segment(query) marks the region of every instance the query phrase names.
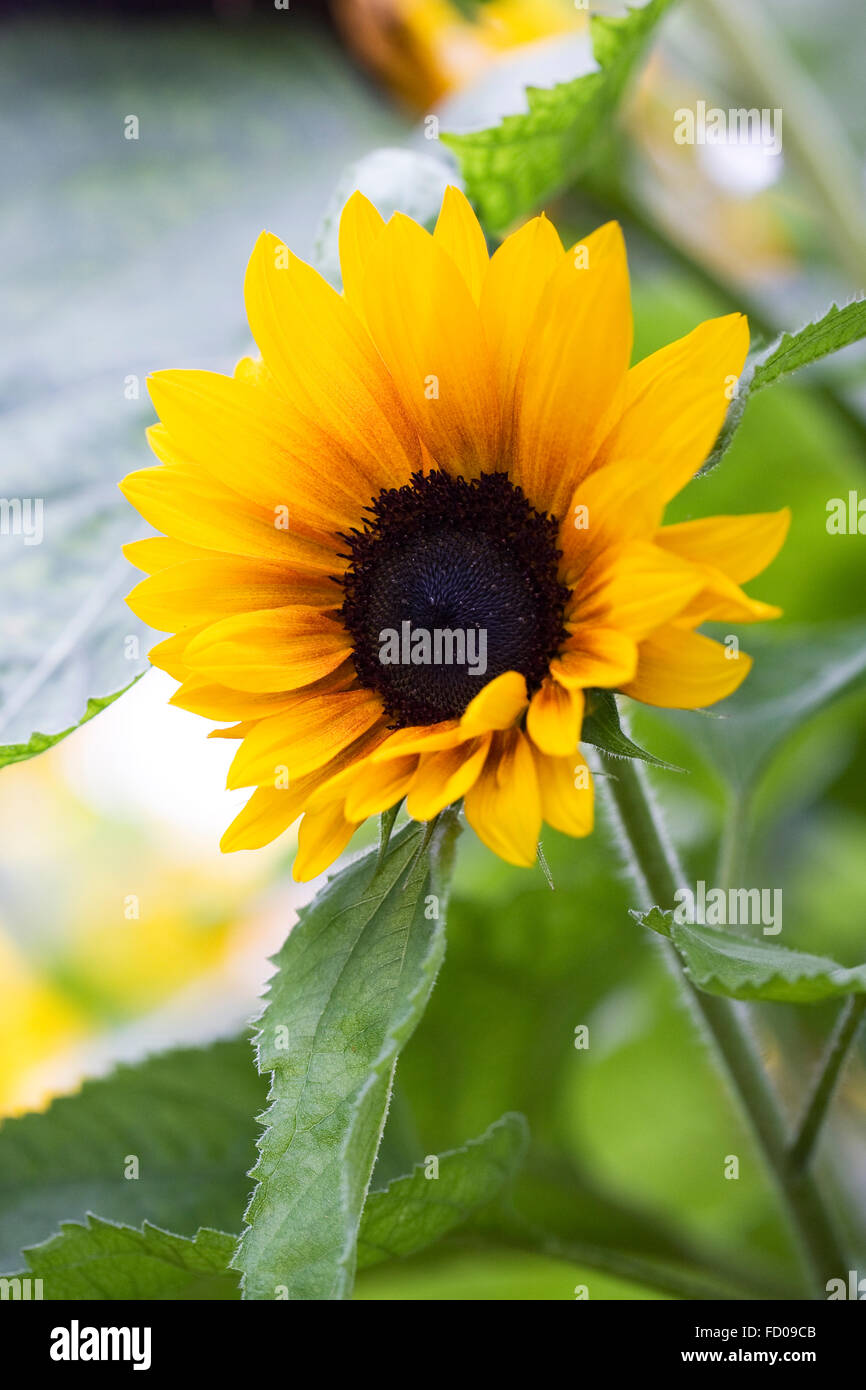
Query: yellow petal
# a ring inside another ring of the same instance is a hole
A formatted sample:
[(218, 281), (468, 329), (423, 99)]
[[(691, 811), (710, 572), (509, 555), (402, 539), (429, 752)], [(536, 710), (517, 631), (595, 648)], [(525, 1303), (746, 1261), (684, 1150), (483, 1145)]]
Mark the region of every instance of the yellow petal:
[(631, 351), (632, 325), (627, 265), (621, 230), (612, 222), (592, 234), (561, 261), (544, 290), (522, 360), (517, 383), (517, 455), (513, 476), (536, 507), (561, 517), (579, 479), (589, 468), (593, 443), (605, 413), (623, 386)]
[(681, 612), (702, 586), (702, 576), (699, 568), (648, 543), (634, 542), (605, 552), (588, 568), (581, 581), (571, 619), (576, 628), (583, 624), (614, 629), (637, 639), (645, 637), (655, 628)]
[[(290, 707), (295, 698), (293, 694), (248, 692), (235, 690), (194, 676), (185, 679), (168, 703), (210, 719), (221, 720), (253, 721), (273, 714)], [(347, 684), (352, 678), (351, 670), (346, 676)]]
[(386, 761), (392, 758), (418, 753), (436, 751), (456, 746), (463, 739), (459, 723), (455, 719), (428, 726), (411, 726), (397, 730), (390, 734), (376, 751), (373, 757), (375, 761)]
[(293, 865), (293, 876), (297, 882), (306, 882), (316, 877), (330, 867), (343, 851), (357, 828), (356, 824), (345, 819), (341, 808), (337, 803), (316, 814), (306, 813), (299, 827), (298, 842), (298, 852)]
[(345, 297), (359, 317), (363, 317), (362, 287), (366, 272), (370, 250), (384, 229), (385, 223), (375, 206), (359, 191), (355, 191), (346, 202), (341, 215), (339, 229), (339, 253), (343, 291)]
[(649, 541), (664, 533), (657, 530), (664, 509), (659, 489), (653, 477), (644, 475), (631, 460), (619, 460), (597, 470), (578, 484), (559, 530), (558, 544), (563, 556), (559, 571), (567, 583), (574, 584), (593, 561), (597, 560), (606, 549), (639, 539)]
[(511, 436), (513, 403), (518, 370), (526, 345), (529, 332), (545, 287), (565, 255), (554, 225), (543, 215), (533, 219), (505, 239), (491, 258), (481, 293), (480, 311), (486, 339), (492, 356), (507, 431), (506, 446)]
[[(373, 729), (344, 751), (327, 766), (327, 776), (321, 772), (314, 774), (318, 780), (317, 787), (308, 800), (306, 808), (315, 814), (337, 801), (345, 808), (348, 792), (365, 777), (369, 768), (373, 769), (374, 779), (378, 779), (382, 769), (379, 764), (373, 765), (371, 755), (381, 743), (382, 733), (381, 729)], [(384, 777), (390, 776), (390, 772), (384, 771)]]
[(245, 298), (251, 331), (265, 363), (277, 381), (282, 395), (301, 416), (317, 423), (353, 463), (374, 496), (383, 487), (403, 484), (420, 462), (417, 441), (391, 378), (352, 307), (311, 267), (298, 259), (274, 236), (262, 232), (251, 257), (245, 281)]
[(752, 665), (751, 658), (741, 651), (736, 659), (729, 658), (725, 646), (702, 635), (669, 625), (660, 629), (640, 645), (638, 669), (634, 680), (622, 686), (623, 693), (650, 705), (669, 708), (699, 708), (710, 705), (732, 693), (746, 677)]
[(364, 311), (370, 331), (420, 436), (439, 467), (472, 475), (501, 465), (499, 441), (499, 413), (491, 361), (477, 308), (454, 261), (426, 231), (408, 218), (396, 213), (371, 251), (364, 286)]
[(265, 692), (295, 690), (333, 672), (352, 652), (351, 642), (342, 625), (316, 610), (298, 605), (255, 612), (246, 612), (224, 619), (209, 626), (190, 643), (186, 655), (187, 664), (193, 672), (217, 682), (242, 690)]
[(288, 785), (258, 787), (244, 809), (228, 829), (221, 843), (222, 851), (257, 848), (268, 843), (295, 821), (303, 810), (317, 811), (332, 803), (334, 796), (321, 797), (323, 790), (347, 777), (354, 778), (365, 764), (362, 751), (369, 747), (369, 737), (364, 738), (322, 767), (301, 777), (292, 778)]
[(321, 609), (333, 609), (340, 601), (340, 588), (329, 579), (304, 579), (279, 566), (225, 556), (219, 559), (193, 560), (161, 570), (139, 583), (127, 597), (128, 604), (139, 617), (155, 628), (170, 631), (211, 623), (226, 617), (258, 610), (284, 608), (293, 603)]
[(453, 749), (422, 756), (408, 792), (406, 810), (412, 818), (419, 821), (430, 820), (465, 794), (478, 778), (486, 758), (490, 742), (489, 734)]
[(354, 822), (360, 822), (369, 816), (383, 812), (402, 799), (410, 786), (417, 764), (417, 757), (407, 757), (377, 764), (368, 759), (355, 773), (354, 779), (345, 798), (344, 813), (347, 819)]
[(489, 260), (485, 238), (475, 213), (462, 191), (455, 186), (451, 185), (446, 188), (440, 212), (433, 235), (435, 240), (457, 265), (475, 303), (479, 303)]
[(559, 683), (573, 690), (595, 686), (614, 689), (634, 676), (637, 663), (637, 645), (634, 639), (623, 633), (610, 629), (585, 627), (572, 637), (564, 650), (550, 664), (551, 673)]
[(595, 456), (594, 467), (617, 458), (638, 459), (641, 473), (658, 478), (666, 502), (684, 487), (708, 455), (720, 430), (748, 350), (749, 336), (747, 320), (740, 314), (734, 314), (703, 323), (691, 333), (644, 359), (628, 372), (624, 409)]
[(152, 449), (163, 462), (193, 464), (274, 517), (288, 515), (291, 530), (308, 528), (313, 534), (344, 531), (358, 524), (362, 511), (378, 490), (376, 479), (370, 478), (334, 436), (327, 433), (321, 422), (308, 419), (279, 393), (253, 385), (247, 380), (208, 372), (175, 370), (155, 373), (147, 380), (150, 396), (163, 424), (147, 432)]
[(255, 358), (247, 356), (238, 361), (235, 367), (233, 375), (236, 378), (257, 386), (264, 387), (272, 391), (276, 390), (276, 384), (261, 358)]
[(508, 671), (490, 681), (469, 704), (460, 719), (461, 737), (467, 738), (495, 730), (503, 730), (511, 726), (527, 706), (528, 698), (525, 677), (516, 671)]
[(150, 575), (193, 559), (214, 559), (214, 552), (163, 536), (155, 536), (125, 544), (122, 548), (125, 558), (135, 567)]
[(699, 566), (704, 578), (704, 585), (697, 594), (675, 619), (676, 625), (692, 629), (707, 621), (746, 622), (763, 621), (780, 617), (782, 610), (778, 607), (750, 597), (743, 589), (719, 570), (711, 566)]
[(789, 507), (776, 512), (744, 515), (716, 516), (667, 526), (658, 530), (654, 539), (657, 545), (684, 559), (714, 566), (738, 584), (746, 582), (765, 569), (779, 552), (788, 532), (791, 516)]
[(292, 779), (317, 770), (347, 749), (378, 723), (382, 713), (381, 702), (367, 691), (351, 691), (342, 694), (302, 695), (290, 709), (260, 721), (245, 739), (236, 754), (230, 769), (227, 784), (230, 789), (248, 786), (273, 785), (286, 774)]
[(535, 761), (540, 793), (542, 815), (545, 822), (563, 833), (578, 837), (589, 835), (593, 828), (594, 802), (592, 781), (587, 764), (578, 752), (566, 757), (551, 757), (536, 750)]
[(183, 630), (159, 643), (149, 650), (148, 656), (152, 665), (165, 671), (175, 679), (182, 681), (186, 679), (190, 673), (185, 660), (187, 648), (190, 642), (203, 628), (197, 625)]
[(290, 787), (278, 789), (272, 786), (256, 788), (243, 809), (226, 830), (220, 842), (220, 850), (225, 853), (260, 848), (270, 843), (285, 831), (301, 815), (306, 795), (304, 784), (311, 780), (305, 779)]
[(257, 720), (246, 720), (229, 727), (211, 730), (208, 735), (208, 739), (219, 739), (242, 740), (255, 726)]
[(537, 845), (541, 824), (541, 801), (531, 744), (519, 730), (512, 729), (496, 736), (492, 743), (485, 766), (475, 783), (466, 793), (464, 804), (467, 820), (484, 844), (509, 863), (525, 867), (532, 866), (537, 856)]
[(548, 677), (535, 693), (530, 703), (527, 719), (527, 731), (534, 744), (545, 753), (555, 756), (567, 756), (576, 749), (579, 741), (584, 705), (583, 692), (578, 689), (570, 690)]
[(201, 548), (283, 564), (293, 569), (325, 574), (339, 573), (346, 565), (334, 551), (277, 524), (283, 517), (258, 506), (224, 486), (201, 469), (188, 466), (162, 466), (145, 469), (128, 475), (119, 485), (122, 493), (147, 521), (173, 538)]

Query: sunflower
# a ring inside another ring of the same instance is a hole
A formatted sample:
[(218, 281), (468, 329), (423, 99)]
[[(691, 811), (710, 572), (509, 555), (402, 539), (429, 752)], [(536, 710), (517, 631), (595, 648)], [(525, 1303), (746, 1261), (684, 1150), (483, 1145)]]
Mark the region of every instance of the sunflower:
[(715, 517), (662, 527), (663, 509), (694, 475), (716, 438), (748, 349), (748, 328), (741, 314), (714, 319), (630, 368), (632, 325), (625, 249), (619, 226), (608, 223), (567, 252), (545, 216), (526, 223), (489, 256), (482, 231), (464, 195), (449, 187), (433, 234), (399, 213), (387, 223), (360, 193), (349, 199), (340, 225), (342, 295), (270, 233), (260, 235), (244, 285), (249, 323), (262, 358), (241, 360), (232, 377), (194, 370), (156, 372), (149, 384), (160, 422), (148, 434), (160, 465), (132, 474), (121, 485), (124, 495), (161, 534), (126, 546), (127, 557), (148, 575), (128, 598), (138, 616), (171, 636), (151, 650), (151, 661), (181, 682), (172, 703), (229, 726), (213, 734), (239, 740), (227, 785), (254, 791), (222, 840), (223, 850), (260, 847), (300, 820), (295, 877), (311, 879), (337, 859), (360, 822), (405, 800), (408, 816), (425, 822), (462, 797), (467, 819), (483, 842), (511, 864), (532, 865), (542, 822), (575, 837), (591, 832), (593, 784), (578, 748), (587, 693), (610, 689), (657, 707), (702, 708), (730, 694), (748, 674), (750, 658), (695, 631), (706, 619), (740, 623), (778, 615), (739, 587), (770, 563), (785, 538), (789, 513)]

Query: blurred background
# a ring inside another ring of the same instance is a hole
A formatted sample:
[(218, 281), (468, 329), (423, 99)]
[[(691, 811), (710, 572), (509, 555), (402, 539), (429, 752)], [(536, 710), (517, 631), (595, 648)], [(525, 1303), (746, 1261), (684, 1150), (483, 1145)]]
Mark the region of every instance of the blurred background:
[[(115, 490), (125, 472), (148, 465), (146, 372), (168, 366), (229, 370), (250, 347), (241, 298), (245, 261), (263, 225), (334, 276), (334, 214), (356, 183), (388, 207), (429, 216), (455, 167), (423, 119), (437, 113), (442, 131), (481, 128), (522, 107), (524, 85), (548, 85), (592, 69), (586, 9), (564, 0), (334, 0), (333, 4), (127, 2), (0, 5), (0, 131), (5, 193), (0, 218), (3, 341), (0, 347), (0, 494), (46, 498), (46, 540), (29, 549), (0, 538), (0, 744), (13, 747), (78, 722), (88, 698), (134, 687), (69, 738), (0, 770), (0, 1115), (36, 1110), (117, 1062), (177, 1044), (236, 1034), (249, 1017), (295, 911), (318, 887), (291, 883), (292, 843), (221, 857), (217, 840), (245, 797), (223, 789), (233, 745), (206, 738), (207, 722), (167, 705), (175, 683), (147, 666), (148, 635), (122, 604), (136, 577), (119, 552), (143, 527)], [(584, 1240), (629, 1239), (661, 1222), (725, 1251), (756, 1250), (781, 1269), (791, 1254), (763, 1173), (654, 952), (628, 919), (629, 891), (601, 835), (579, 844), (551, 834), (543, 845), (556, 886), (495, 860), (466, 832), (461, 849), (445, 966), (426, 1018), (402, 1059), (389, 1139), (410, 1161), (465, 1141), (507, 1110), (524, 1110), (534, 1135), (525, 1202)], [(638, 358), (715, 314), (745, 308), (758, 343), (862, 292), (866, 280), (864, 30), (860, 0), (684, 0), (667, 18), (618, 124), (576, 188), (547, 208), (566, 240), (615, 215), (625, 227), (632, 271)], [(827, 533), (827, 501), (866, 489), (864, 357), (853, 351), (754, 400), (724, 466), (679, 498), (670, 518), (792, 507), (792, 537), (758, 590), (810, 644), (866, 621), (864, 537)], [(784, 890), (784, 943), (862, 962), (866, 940), (865, 697), (845, 691), (768, 759), (752, 798), (746, 883)], [(571, 1298), (581, 1272), (530, 1254), (494, 1258), (452, 1245), (360, 1278), (360, 1298)], [(692, 876), (708, 880), (731, 789), (695, 715), (678, 721), (639, 711), (634, 727), (645, 745), (691, 772), (654, 777)], [(710, 105), (782, 108), (784, 149), (772, 158), (753, 144), (677, 145), (672, 113), (703, 98)], [(862, 1051), (851, 1066), (824, 1157), (846, 1222), (864, 1202), (866, 1067)], [(835, 1009), (761, 1008), (768, 1063), (794, 1106)], [(651, 1298), (649, 1291), (593, 1273), (592, 1297)], [(735, 1201), (721, 1171), (727, 1153), (745, 1154)], [(576, 1052), (574, 1029), (589, 1024), (592, 1048)]]

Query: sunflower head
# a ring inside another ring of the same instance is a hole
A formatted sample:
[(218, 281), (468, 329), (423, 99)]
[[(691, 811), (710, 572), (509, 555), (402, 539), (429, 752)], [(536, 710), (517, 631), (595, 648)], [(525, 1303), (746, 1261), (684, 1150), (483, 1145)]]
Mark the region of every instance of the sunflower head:
[(128, 598), (139, 617), (172, 635), (152, 650), (150, 659), (181, 682), (172, 703), (230, 725), (213, 733), (240, 741), (228, 782), (253, 794), (222, 840), (223, 849), (255, 848), (272, 840), (301, 817), (295, 877), (311, 879), (335, 860), (363, 819), (404, 799), (409, 816), (424, 821), (463, 797), (467, 819), (485, 844), (513, 864), (532, 865), (542, 822), (579, 837), (593, 828), (593, 783), (578, 748), (587, 691), (611, 689), (653, 705), (694, 709), (726, 697), (746, 678), (751, 660), (696, 631), (708, 619), (740, 623), (778, 615), (740, 587), (768, 564), (784, 540), (789, 513), (718, 517), (662, 526), (664, 507), (697, 471), (716, 438), (748, 349), (747, 321), (736, 313), (707, 323), (634, 366), (627, 263), (620, 229), (610, 223), (567, 251), (543, 215), (509, 236), (492, 256), (464, 195), (450, 187), (433, 234), (398, 213), (387, 224), (359, 193), (346, 206), (340, 228), (342, 295), (266, 232), (254, 248), (246, 279), (246, 309), (261, 358), (242, 360), (231, 377), (200, 371), (159, 371), (149, 383), (160, 421), (148, 434), (159, 465), (130, 475), (121, 486), (127, 498), (162, 535), (127, 545), (127, 557), (148, 575)]
[(379, 693), (395, 728), (459, 718), (480, 689), (479, 675), (490, 680), (511, 670), (523, 674), (529, 688), (539, 689), (552, 659), (567, 636), (563, 617), (570, 590), (560, 580), (556, 520), (536, 511), (506, 473), (485, 473), (470, 479), (438, 470), (416, 472), (408, 485), (380, 494), (365, 530), (349, 535), (350, 564), (343, 579), (342, 621), (353, 639), (353, 663), (362, 683)]

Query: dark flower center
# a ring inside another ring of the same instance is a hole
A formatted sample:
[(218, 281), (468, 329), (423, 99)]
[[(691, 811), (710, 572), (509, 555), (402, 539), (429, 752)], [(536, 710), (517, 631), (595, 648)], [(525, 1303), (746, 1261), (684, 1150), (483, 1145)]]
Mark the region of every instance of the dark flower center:
[(343, 621), (354, 642), (354, 662), (360, 681), (380, 694), (394, 727), (435, 722), (458, 716), (488, 682), (509, 669), (523, 673), (531, 694), (540, 684), (563, 637), (563, 609), (569, 590), (558, 582), (557, 521), (536, 511), (505, 473), (487, 473), (471, 482), (439, 472), (418, 474), (403, 488), (385, 490), (372, 502), (365, 528), (347, 534), (350, 564), (344, 579)]

